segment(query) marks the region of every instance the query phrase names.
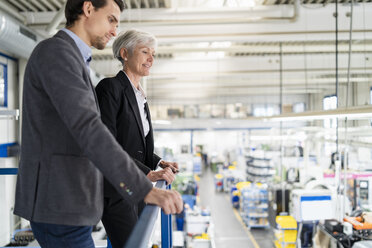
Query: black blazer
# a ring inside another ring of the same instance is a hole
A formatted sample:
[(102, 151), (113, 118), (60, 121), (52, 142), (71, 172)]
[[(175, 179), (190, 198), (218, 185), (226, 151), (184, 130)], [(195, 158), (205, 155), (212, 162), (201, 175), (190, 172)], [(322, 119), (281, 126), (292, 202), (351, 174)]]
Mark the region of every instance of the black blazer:
[[(145, 138), (142, 123), (142, 122), (135, 94), (129, 80), (123, 71), (120, 71), (115, 77), (102, 79), (96, 87), (96, 91), (100, 109), (102, 121), (103, 121), (122, 147), (134, 160), (139, 168), (146, 174), (151, 170), (155, 170), (157, 165), (161, 158), (154, 153), (154, 144), (150, 113), (147, 104), (145, 104), (145, 108), (150, 127), (150, 131)], [(114, 189), (110, 186), (106, 187), (107, 183), (105, 183), (105, 196), (110, 195), (110, 191)]]

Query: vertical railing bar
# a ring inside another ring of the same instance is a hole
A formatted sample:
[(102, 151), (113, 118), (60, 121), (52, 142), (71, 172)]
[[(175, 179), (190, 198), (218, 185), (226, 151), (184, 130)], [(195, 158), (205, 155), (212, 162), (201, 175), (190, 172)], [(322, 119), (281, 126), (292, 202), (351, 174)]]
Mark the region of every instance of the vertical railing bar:
[[(172, 215), (166, 215), (162, 210), (161, 212), (161, 226), (162, 248), (171, 248), (172, 246)], [(167, 189), (171, 189), (171, 186), (169, 185), (168, 184)]]
[[(169, 242), (170, 246), (169, 246), (170, 248), (173, 247), (172, 238), (172, 215), (168, 215), (169, 220), (169, 224), (168, 228), (170, 229), (168, 229), (169, 235), (169, 240), (170, 240)], [(171, 190), (171, 185), (168, 185), (167, 188), (169, 190)]]

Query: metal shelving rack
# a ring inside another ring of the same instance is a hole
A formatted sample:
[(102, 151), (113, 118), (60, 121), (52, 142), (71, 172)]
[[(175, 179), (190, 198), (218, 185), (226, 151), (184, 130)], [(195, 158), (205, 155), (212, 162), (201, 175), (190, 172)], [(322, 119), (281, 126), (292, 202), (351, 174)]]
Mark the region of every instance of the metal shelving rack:
[(247, 167), (246, 170), (247, 176), (247, 180), (253, 181), (256, 182), (266, 182), (272, 179), (272, 178), (275, 173), (275, 171), (271, 163), (271, 159), (265, 158), (258, 158), (251, 156), (246, 156), (246, 163)]
[(257, 184), (252, 184), (251, 186), (243, 188), (241, 191), (241, 215), (243, 220), (248, 228), (269, 228), (268, 215), (268, 192), (266, 187), (259, 183)]

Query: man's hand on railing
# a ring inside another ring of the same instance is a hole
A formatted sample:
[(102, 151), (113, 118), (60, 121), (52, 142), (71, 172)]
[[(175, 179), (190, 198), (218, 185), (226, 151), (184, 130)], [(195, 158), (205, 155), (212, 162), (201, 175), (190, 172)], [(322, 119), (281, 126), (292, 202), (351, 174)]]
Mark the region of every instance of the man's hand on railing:
[(183, 201), (181, 196), (177, 191), (173, 190), (166, 190), (155, 188), (153, 188), (146, 196), (144, 199), (145, 203), (149, 204), (153, 204), (158, 206), (162, 208), (165, 214), (172, 214), (181, 213), (183, 209)]
[(168, 183), (166, 184), (170, 184), (174, 181), (175, 177), (175, 174), (173, 173), (171, 168), (167, 167), (167, 168), (161, 170), (155, 171), (150, 171), (147, 175), (147, 177), (150, 181), (155, 182), (160, 180), (164, 180)]

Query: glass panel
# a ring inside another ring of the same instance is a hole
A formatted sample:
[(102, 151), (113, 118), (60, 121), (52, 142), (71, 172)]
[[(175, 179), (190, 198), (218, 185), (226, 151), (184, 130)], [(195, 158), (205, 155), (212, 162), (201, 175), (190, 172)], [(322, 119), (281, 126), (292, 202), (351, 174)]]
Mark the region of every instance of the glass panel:
[(305, 104), (304, 102), (301, 102), (293, 104), (293, 112), (296, 113), (304, 112), (305, 110)]
[(323, 102), (323, 109), (325, 110), (336, 109), (337, 107), (337, 96), (326, 96), (328, 97), (324, 97)]
[(5, 88), (5, 66), (4, 66), (0, 64), (0, 106), (5, 106), (5, 93), (6, 95)]
[(260, 117), (264, 116), (268, 116), (279, 115), (280, 113), (279, 105), (275, 104), (253, 104), (253, 116)]
[[(327, 110), (336, 109), (337, 107), (337, 96), (333, 96), (335, 95), (331, 96), (328, 96), (323, 98), (323, 110)], [(325, 129), (326, 128), (336, 128), (337, 126), (337, 122), (336, 118), (332, 119), (327, 119), (323, 121)]]

